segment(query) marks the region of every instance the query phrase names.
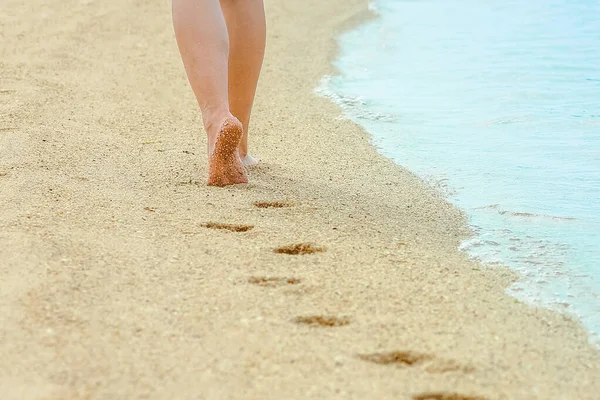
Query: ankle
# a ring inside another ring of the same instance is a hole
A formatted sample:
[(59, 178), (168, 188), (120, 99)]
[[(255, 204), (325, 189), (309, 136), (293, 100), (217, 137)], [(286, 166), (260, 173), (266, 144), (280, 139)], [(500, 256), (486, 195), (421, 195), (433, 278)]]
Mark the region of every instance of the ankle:
[(228, 109), (220, 109), (218, 110), (203, 110), (202, 115), (203, 124), (206, 132), (208, 136), (209, 140), (216, 138), (224, 120), (232, 116)]

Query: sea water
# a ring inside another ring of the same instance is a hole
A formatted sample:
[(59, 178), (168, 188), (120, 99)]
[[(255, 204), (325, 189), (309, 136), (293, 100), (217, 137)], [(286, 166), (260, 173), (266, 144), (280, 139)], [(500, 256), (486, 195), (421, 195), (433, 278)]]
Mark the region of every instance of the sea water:
[(577, 316), (598, 337), (600, 329), (600, 2), (596, 0), (411, 0), (377, 0), (372, 5), (378, 17), (339, 37), (340, 54), (336, 64), (340, 75), (325, 78), (318, 92), (330, 96), (342, 106), (346, 116), (364, 126), (372, 135), (372, 141), (381, 153), (413, 171), (445, 192), (450, 200), (466, 212), (475, 235), (461, 247), (483, 262), (508, 265), (521, 273), (522, 279), (508, 290), (518, 298), (536, 304), (564, 310)]

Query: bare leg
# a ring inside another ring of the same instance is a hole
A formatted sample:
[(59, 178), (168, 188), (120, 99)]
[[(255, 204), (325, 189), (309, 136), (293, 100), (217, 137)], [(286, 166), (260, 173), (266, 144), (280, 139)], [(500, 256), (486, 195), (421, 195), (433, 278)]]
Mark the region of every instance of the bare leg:
[(173, 22), (177, 41), (187, 75), (201, 110), (204, 126), (208, 136), (209, 168), (208, 185), (222, 186), (247, 182), (247, 177), (239, 156), (237, 148), (243, 134), (243, 128), (239, 120), (230, 113), (228, 94), (228, 68), (229, 42), (227, 29), (221, 8), (218, 0), (173, 0)]
[(265, 51), (266, 27), (263, 0), (220, 0), (229, 35), (230, 50), (229, 57), (229, 106), (231, 111), (241, 122), (243, 126), (243, 135), (238, 148), (240, 156), (245, 165), (250, 166), (259, 162), (248, 154), (248, 130), (251, 111)]

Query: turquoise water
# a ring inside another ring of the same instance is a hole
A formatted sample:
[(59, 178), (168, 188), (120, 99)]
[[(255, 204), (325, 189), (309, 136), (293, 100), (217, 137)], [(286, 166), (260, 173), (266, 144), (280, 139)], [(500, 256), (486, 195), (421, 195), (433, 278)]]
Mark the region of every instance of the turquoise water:
[(373, 142), (383, 154), (413, 171), (446, 193), (451, 201), (466, 211), (476, 235), (461, 247), (484, 262), (505, 264), (521, 272), (523, 279), (508, 290), (522, 300), (574, 313), (593, 333), (600, 334), (600, 4), (597, 0), (534, 0), (524, 1), (424, 0), (418, 1), (380, 0), (372, 4), (379, 17), (340, 37), (341, 54), (336, 63), (341, 75), (326, 78), (318, 91), (336, 100), (348, 117), (364, 126), (372, 135)]

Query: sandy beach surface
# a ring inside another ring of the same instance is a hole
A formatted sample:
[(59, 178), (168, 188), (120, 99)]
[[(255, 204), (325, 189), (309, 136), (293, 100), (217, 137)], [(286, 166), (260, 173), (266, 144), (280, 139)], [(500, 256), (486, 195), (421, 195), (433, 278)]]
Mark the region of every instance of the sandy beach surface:
[(497, 399), (600, 399), (600, 358), (577, 321), (557, 313), (531, 308), (504, 294), (504, 288), (517, 278), (507, 269), (485, 269), (456, 250), (468, 232), (463, 215), (417, 178), (378, 154), (364, 131), (341, 116), (336, 105), (312, 94), (322, 75), (334, 72), (330, 63), (335, 57), (335, 34), (369, 16), (365, 0), (267, 0), (268, 47), (251, 126), (251, 149), (264, 163), (250, 171), (250, 184), (226, 188), (206, 187), (206, 142), (196, 104), (186, 79), (173, 36), (169, 1), (73, 0), (3, 0), (0, 11), (0, 399), (301, 399), (312, 398), (452, 400)]

